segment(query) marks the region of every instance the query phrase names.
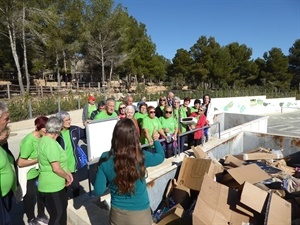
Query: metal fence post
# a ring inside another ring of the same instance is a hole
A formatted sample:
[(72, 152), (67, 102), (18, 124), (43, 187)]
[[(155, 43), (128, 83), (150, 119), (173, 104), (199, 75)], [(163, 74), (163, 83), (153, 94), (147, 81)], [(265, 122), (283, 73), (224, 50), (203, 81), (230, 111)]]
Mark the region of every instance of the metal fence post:
[(77, 100), (78, 100), (78, 109), (80, 109), (80, 95)]
[(10, 86), (11, 85), (7, 84), (7, 96), (9, 100), (10, 98)]
[(61, 110), (60, 101), (60, 97), (58, 97), (58, 112), (62, 111)]

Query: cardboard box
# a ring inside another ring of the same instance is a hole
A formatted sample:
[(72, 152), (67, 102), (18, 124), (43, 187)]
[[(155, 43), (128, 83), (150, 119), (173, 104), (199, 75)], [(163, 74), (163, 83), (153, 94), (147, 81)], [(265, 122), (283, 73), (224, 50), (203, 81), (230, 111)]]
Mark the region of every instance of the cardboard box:
[(159, 225), (166, 225), (171, 222), (177, 219), (182, 217), (184, 210), (183, 208), (179, 203), (162, 215), (161, 220), (156, 224)]
[(206, 174), (213, 179), (216, 174), (223, 172), (223, 166), (215, 160), (207, 159), (185, 158), (181, 166), (178, 178), (178, 182), (181, 186), (182, 185), (191, 189), (200, 191), (200, 190), (205, 173)]
[(292, 211), (291, 207), (291, 203), (288, 202), (282, 198), (275, 194), (271, 193), (269, 193), (268, 205), (267, 206), (265, 221), (264, 225), (291, 224), (292, 224), (291, 217)]
[(166, 191), (166, 195), (165, 197), (167, 201), (171, 197), (176, 204), (180, 204), (183, 208), (189, 207), (190, 206), (191, 198), (190, 189), (182, 185), (178, 185), (175, 179), (170, 180), (170, 181)]
[(203, 184), (202, 182), (201, 188), (195, 207), (192, 217), (193, 217), (193, 225), (212, 225), (216, 224), (225, 225), (232, 224), (230, 225), (235, 225), (249, 222), (251, 219), (250, 217), (238, 211), (232, 210), (235, 206), (235, 199), (237, 199), (237, 192), (232, 190), (226, 186), (216, 182), (212, 179), (206, 174), (203, 179)]
[(262, 152), (259, 152), (255, 153), (247, 153), (243, 154), (243, 160), (253, 160), (270, 159), (282, 159), (283, 157), (283, 155), (282, 154), (266, 153)]
[(208, 158), (208, 157), (207, 153), (203, 151), (203, 149), (199, 146), (195, 146), (197, 147), (192, 146), (191, 148), (192, 148), (194, 155), (196, 158), (200, 158), (204, 159)]

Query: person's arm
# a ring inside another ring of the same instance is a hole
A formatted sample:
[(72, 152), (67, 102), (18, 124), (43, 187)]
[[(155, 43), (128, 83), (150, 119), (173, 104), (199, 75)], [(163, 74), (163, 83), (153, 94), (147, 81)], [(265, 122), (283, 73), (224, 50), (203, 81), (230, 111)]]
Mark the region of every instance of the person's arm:
[(31, 159), (33, 160), (21, 158), (19, 157), (17, 161), (17, 163), (20, 168), (30, 166), (35, 164), (38, 163), (38, 159)]
[(167, 139), (167, 135), (166, 137), (165, 133), (163, 129), (159, 129), (161, 130), (158, 130), (159, 134), (165, 139)]
[(165, 157), (165, 154), (161, 144), (157, 139), (156, 141), (155, 139), (154, 144), (155, 153), (147, 152), (149, 151), (144, 151), (145, 157), (145, 166), (147, 167), (156, 166), (160, 164), (164, 161)]
[(173, 138), (175, 142), (177, 140), (178, 128), (177, 126), (175, 129), (175, 133), (174, 131)]
[(97, 196), (103, 195), (107, 188), (107, 181), (106, 177), (104, 173), (101, 165), (99, 165), (98, 168), (96, 175), (96, 177), (94, 185), (94, 191)]
[(146, 139), (147, 139), (150, 146), (154, 145), (153, 144), (153, 141), (149, 134), (148, 129), (143, 129), (143, 130), (145, 134)]
[(66, 180), (66, 186), (68, 186), (72, 183), (73, 179), (73, 178), (72, 174), (68, 171), (69, 172), (65, 172), (61, 167), (59, 162), (57, 161), (53, 162), (51, 162), (51, 166), (54, 173), (63, 178)]

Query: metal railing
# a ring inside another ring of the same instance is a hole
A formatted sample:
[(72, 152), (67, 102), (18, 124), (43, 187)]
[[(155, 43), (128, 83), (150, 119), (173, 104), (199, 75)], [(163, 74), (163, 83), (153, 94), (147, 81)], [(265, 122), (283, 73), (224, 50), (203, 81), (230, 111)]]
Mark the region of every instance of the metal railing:
[[(183, 133), (177, 135), (177, 147), (174, 152), (174, 157), (177, 158), (180, 154), (180, 150), (179, 148), (181, 143), (180, 142), (180, 137), (185, 136), (189, 134), (194, 133), (198, 131), (203, 130), (206, 128), (210, 128), (214, 126), (218, 126), (218, 138), (221, 138), (220, 123), (221, 122), (217, 122), (209, 126), (205, 126), (201, 128), (197, 128)], [(140, 148), (144, 149), (148, 147), (152, 147), (148, 144), (144, 144), (140, 146), (142, 147)], [(167, 140), (163, 138), (158, 140), (160, 142), (164, 142)], [(203, 142), (202, 144), (204, 144)]]

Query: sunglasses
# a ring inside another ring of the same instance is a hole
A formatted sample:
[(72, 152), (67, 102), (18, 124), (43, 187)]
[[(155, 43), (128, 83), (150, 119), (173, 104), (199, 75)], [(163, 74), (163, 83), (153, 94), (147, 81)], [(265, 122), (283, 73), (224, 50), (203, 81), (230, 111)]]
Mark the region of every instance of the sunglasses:
[(151, 114), (155, 113), (155, 111), (149, 111), (150, 115)]
[(120, 109), (125, 109), (127, 107), (120, 107)]
[(166, 114), (172, 114), (172, 111), (165, 111)]
[(164, 99), (160, 99), (160, 101), (167, 101)]
[(203, 109), (199, 109), (198, 111), (203, 111)]

